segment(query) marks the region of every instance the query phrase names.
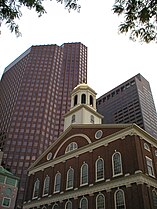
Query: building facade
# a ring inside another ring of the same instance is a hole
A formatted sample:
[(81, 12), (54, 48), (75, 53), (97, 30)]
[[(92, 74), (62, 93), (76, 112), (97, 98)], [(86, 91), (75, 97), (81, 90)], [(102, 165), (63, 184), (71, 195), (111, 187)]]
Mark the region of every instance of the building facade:
[(139, 126), (145, 130), (150, 134), (156, 138), (157, 138), (157, 115), (155, 105), (153, 99), (149, 82), (145, 79), (142, 75), (138, 74), (105, 94), (101, 96), (101, 97), (97, 99), (97, 108), (98, 112), (104, 116), (103, 122), (104, 124), (117, 123), (135, 123)]
[(157, 209), (157, 142), (155, 138), (135, 124), (101, 124), (102, 116), (96, 112), (96, 98), (92, 89), (85, 84), (81, 84), (76, 87), (72, 93), (71, 109), (65, 116), (65, 122), (64, 131), (56, 141), (32, 164), (28, 170), (28, 187), (25, 196), (24, 209), (31, 209), (35, 208), (44, 209), (103, 209), (107, 208), (114, 209)]
[[(19, 178), (14, 175), (10, 172), (1, 166), (1, 162), (0, 164), (0, 208), (2, 209), (6, 209), (6, 208), (10, 209), (14, 209), (18, 188), (18, 186)], [(0, 160), (4, 152), (0, 151)]]
[(1, 116), (0, 127), (1, 148), (4, 152), (3, 160), (5, 165), (9, 166), (12, 172), (21, 178), (18, 196), (18, 205), (21, 205), (25, 187), (27, 169), (30, 165), (60, 134), (63, 130), (63, 123), (64, 125), (63, 115), (70, 109), (70, 94), (73, 88), (79, 83), (87, 79), (87, 47), (80, 43), (66, 43), (60, 46), (54, 45), (33, 46), (26, 51), (6, 68), (1, 80), (0, 87), (1, 102), (0, 105)]

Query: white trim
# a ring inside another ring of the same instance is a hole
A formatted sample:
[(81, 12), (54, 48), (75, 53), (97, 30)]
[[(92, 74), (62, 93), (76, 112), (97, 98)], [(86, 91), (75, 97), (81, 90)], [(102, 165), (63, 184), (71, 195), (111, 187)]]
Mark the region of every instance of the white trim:
[[(155, 178), (154, 169), (153, 163), (152, 159), (147, 156), (145, 156), (146, 160), (147, 171), (148, 175)], [(148, 159), (151, 163), (152, 173), (154, 174), (150, 174), (148, 168), (148, 163), (147, 165)]]
[[(100, 158), (100, 157), (96, 160), (95, 165), (95, 181), (98, 182), (104, 180), (104, 162), (103, 158)], [(99, 179), (96, 178), (98, 178), (97, 175), (97, 166), (98, 168), (97, 164), (99, 160), (102, 160), (103, 166), (103, 177)]]
[(103, 183), (99, 184), (95, 184), (89, 187), (85, 187), (81, 188), (78, 190), (74, 190), (71, 192), (66, 192), (66, 191), (62, 194), (57, 195), (53, 195), (47, 198), (41, 198), (40, 201), (33, 201), (29, 202), (29, 201), (23, 205), (23, 209), (27, 209), (33, 207), (37, 207), (41, 205), (55, 203), (58, 201), (62, 201), (76, 197), (78, 197), (88, 195), (95, 193), (104, 191), (108, 191), (108, 192), (115, 188), (122, 187), (120, 186), (125, 186), (135, 184), (145, 184), (152, 187), (157, 189), (157, 181), (149, 176), (142, 173), (138, 173), (131, 175), (123, 177), (123, 176), (118, 178), (111, 181), (104, 181)]
[[(73, 189), (74, 188), (74, 169), (70, 167), (67, 172), (66, 185), (66, 190)], [(73, 172), (72, 175), (73, 173), (72, 180), (72, 186), (70, 187), (68, 187), (68, 183), (69, 181), (68, 180), (69, 176), (69, 172), (72, 171)]]
[(80, 200), (79, 204), (81, 209), (82, 209), (81, 206), (82, 200), (84, 200), (85, 198), (87, 205), (87, 209), (88, 209), (88, 199), (86, 197), (82, 197)]
[(121, 191), (123, 194), (124, 208), (125, 209), (126, 209), (125, 198), (125, 194), (123, 190), (121, 189), (117, 189), (114, 194), (114, 197), (115, 209), (117, 209), (116, 198), (116, 196), (117, 192)]
[[(59, 172), (57, 172), (55, 176), (54, 183), (54, 191), (53, 189), (54, 192), (52, 193), (59, 193), (61, 190), (61, 173)], [(56, 181), (57, 179), (56, 178), (59, 174), (60, 176), (60, 180), (59, 184), (60, 182), (60, 186), (59, 190), (55, 190), (56, 185)]]
[[(84, 162), (81, 166), (80, 173), (80, 186), (83, 186), (88, 185), (88, 179), (89, 181), (88, 176), (89, 171), (88, 168), (88, 164)], [(86, 183), (82, 183), (82, 170), (83, 166), (87, 165), (85, 166), (87, 166), (87, 182)]]
[(57, 206), (58, 208), (59, 209), (59, 206), (56, 202), (52, 207), (52, 209), (56, 209), (53, 207)]
[(35, 188), (38, 181), (39, 183), (39, 189), (40, 187), (40, 182), (38, 178), (37, 178), (35, 182), (34, 181), (34, 185), (33, 192), (32, 199), (37, 199), (38, 197), (39, 196), (34, 196), (35, 190)]
[(68, 202), (69, 203), (71, 204), (71, 209), (72, 209), (72, 203), (69, 199), (65, 204), (65, 209), (69, 209), (67, 207)]
[(91, 143), (91, 141), (89, 137), (87, 135), (83, 134), (75, 134), (71, 136), (67, 138), (67, 139), (63, 141), (56, 151), (54, 155), (53, 159), (55, 159), (61, 147), (70, 139), (75, 137), (80, 136), (86, 139), (89, 144)]
[(150, 152), (150, 148), (148, 144), (145, 142), (144, 145), (144, 149)]
[[(115, 177), (123, 174), (122, 164), (122, 160), (121, 153), (117, 151), (112, 155), (112, 169), (113, 177)], [(115, 174), (114, 162), (113, 158), (115, 154), (119, 154), (120, 158), (120, 160), (121, 172), (117, 174)]]
[(50, 188), (50, 178), (47, 174), (44, 180), (43, 191), (42, 196), (47, 196), (49, 194), (49, 190), (48, 188), (48, 193), (46, 193), (44, 194), (45, 187), (46, 185), (45, 186), (47, 178), (49, 182), (48, 181), (49, 185)]
[[(11, 198), (7, 197), (3, 197), (2, 204), (3, 207), (9, 208), (11, 203)], [(8, 199), (9, 201), (9, 205), (7, 206), (3, 205), (4, 201), (4, 199)]]
[(98, 196), (101, 196), (99, 195), (103, 196), (104, 200), (104, 209), (105, 209), (105, 198), (104, 194), (100, 192), (96, 197), (96, 209), (97, 209), (98, 205), (97, 203), (98, 203), (97, 199), (98, 201)]

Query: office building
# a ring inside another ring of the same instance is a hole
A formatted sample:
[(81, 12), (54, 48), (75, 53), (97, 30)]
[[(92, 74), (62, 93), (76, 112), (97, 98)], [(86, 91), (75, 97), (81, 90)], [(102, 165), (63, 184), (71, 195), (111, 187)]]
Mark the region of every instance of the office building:
[(145, 130), (150, 134), (156, 138), (157, 138), (157, 115), (155, 106), (149, 82), (142, 76), (142, 75), (138, 74), (137, 75), (128, 80), (110, 91), (103, 95), (99, 98), (97, 100), (97, 108), (98, 112), (104, 116), (103, 122), (104, 124), (113, 123), (135, 123), (139, 126)]
[(11, 171), (16, 175), (21, 178), (19, 188), (17, 204), (20, 206), (22, 202), (25, 186), (27, 169), (30, 165), (60, 134), (63, 130), (63, 115), (70, 109), (70, 94), (73, 88), (80, 82), (86, 81), (87, 77), (87, 47), (80, 43), (66, 43), (60, 46), (54, 45), (32, 46), (8, 66), (5, 70), (1, 80), (0, 88), (1, 102), (0, 106), (1, 112), (1, 122), (0, 126), (1, 140), (1, 147), (4, 152), (4, 164), (10, 167)]
[(25, 200), (23, 207), (25, 209), (30, 209), (34, 208), (43, 209), (107, 209), (155, 209), (157, 205), (157, 140), (140, 127), (135, 124), (101, 124), (102, 115), (98, 114), (96, 110), (96, 96), (95, 91), (86, 84), (79, 84), (73, 91), (71, 97), (72, 99), (70, 111), (65, 114), (64, 132), (60, 136), (28, 169), (28, 187), (26, 191)]

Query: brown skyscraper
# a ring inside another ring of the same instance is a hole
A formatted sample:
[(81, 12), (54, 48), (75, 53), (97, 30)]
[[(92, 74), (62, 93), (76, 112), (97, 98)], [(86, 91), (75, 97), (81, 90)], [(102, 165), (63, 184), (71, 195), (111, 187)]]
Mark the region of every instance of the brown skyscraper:
[(17, 204), (21, 204), (23, 197), (26, 180), (26, 173), (30, 163), (34, 161), (60, 134), (63, 130), (63, 116), (68, 110), (70, 106), (70, 94), (73, 88), (79, 83), (87, 80), (87, 47), (80, 43), (67, 43), (60, 46), (54, 45), (32, 46), (6, 68), (1, 80), (0, 89), (1, 100), (0, 105), (0, 113), (1, 117), (0, 126), (1, 141), (0, 142), (4, 152), (4, 163), (9, 166), (12, 172), (21, 178)]

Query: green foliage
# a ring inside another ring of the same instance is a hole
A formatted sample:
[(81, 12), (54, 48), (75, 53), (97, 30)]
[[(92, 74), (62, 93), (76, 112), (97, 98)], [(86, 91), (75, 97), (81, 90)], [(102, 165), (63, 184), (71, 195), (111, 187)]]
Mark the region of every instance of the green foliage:
[[(15, 32), (16, 35), (19, 36), (21, 35), (18, 24), (15, 22), (17, 18), (18, 19), (22, 16), (21, 7), (24, 6), (28, 8), (29, 9), (36, 9), (34, 10), (38, 13), (39, 17), (45, 13), (46, 13), (45, 9), (42, 4), (44, 0), (0, 0), (0, 23), (4, 22), (5, 23), (9, 26), (11, 32)], [(76, 4), (78, 0), (64, 0), (65, 8), (67, 8), (70, 13), (70, 11), (71, 9), (80, 11), (80, 5)], [(56, 0), (57, 2), (62, 4), (63, 2), (63, 0)]]
[(114, 5), (113, 8), (114, 13), (119, 14), (117, 15), (122, 15), (123, 19), (123, 21), (119, 26), (119, 32), (122, 33), (129, 33), (130, 35), (130, 39), (134, 41), (139, 40), (142, 42), (144, 42), (148, 43), (152, 41), (157, 41), (157, 0), (116, 0)]

